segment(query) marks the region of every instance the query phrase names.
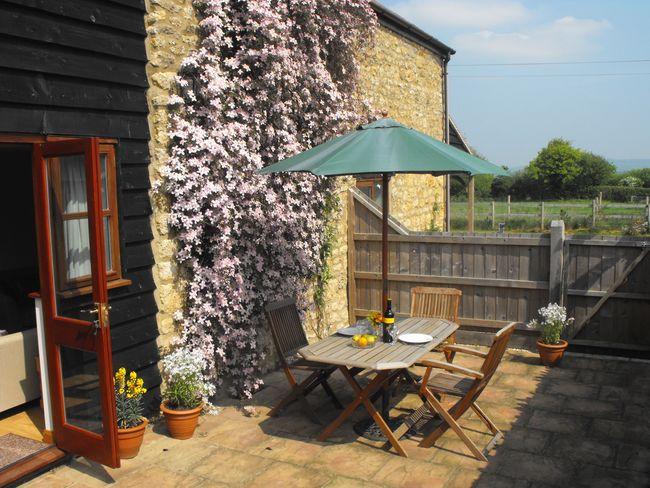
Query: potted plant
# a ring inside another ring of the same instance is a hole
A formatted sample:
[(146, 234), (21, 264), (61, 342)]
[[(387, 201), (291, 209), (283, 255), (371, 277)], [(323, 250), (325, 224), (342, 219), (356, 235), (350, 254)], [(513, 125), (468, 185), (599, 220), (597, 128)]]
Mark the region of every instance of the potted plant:
[(540, 336), (537, 341), (537, 347), (542, 363), (547, 366), (553, 366), (561, 360), (568, 345), (567, 341), (561, 338), (562, 330), (573, 322), (573, 318), (567, 319), (566, 308), (555, 303), (551, 303), (546, 307), (539, 309), (540, 319), (535, 319), (529, 322), (528, 326), (540, 330)]
[(192, 350), (187, 347), (178, 347), (162, 359), (162, 370), (165, 387), (163, 391), (163, 401), (161, 405), (161, 410), (164, 414), (169, 432), (173, 438), (182, 440), (191, 438), (197, 425), (199, 416), (202, 410), (205, 398), (212, 393), (212, 386), (206, 379), (203, 373), (207, 366), (207, 362), (202, 352), (198, 350)]
[(122, 367), (114, 374), (114, 382), (118, 430), (118, 451), (121, 459), (130, 459), (137, 455), (141, 446), (148, 421), (143, 415), (142, 397), (147, 391), (141, 378), (138, 378), (134, 370), (127, 375), (126, 368)]

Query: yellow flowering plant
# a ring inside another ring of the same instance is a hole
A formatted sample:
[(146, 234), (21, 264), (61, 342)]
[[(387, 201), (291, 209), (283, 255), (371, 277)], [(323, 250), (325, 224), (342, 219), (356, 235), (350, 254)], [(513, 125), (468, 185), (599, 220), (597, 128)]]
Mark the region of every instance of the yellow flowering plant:
[(142, 396), (148, 391), (144, 386), (144, 380), (138, 377), (135, 371), (128, 373), (124, 367), (120, 367), (114, 376), (114, 384), (116, 404), (118, 428), (123, 429), (137, 426), (143, 422), (143, 412), (144, 408), (142, 400)]
[(376, 335), (380, 334), (383, 321), (383, 313), (376, 311), (370, 313), (367, 317), (367, 319), (370, 323)]

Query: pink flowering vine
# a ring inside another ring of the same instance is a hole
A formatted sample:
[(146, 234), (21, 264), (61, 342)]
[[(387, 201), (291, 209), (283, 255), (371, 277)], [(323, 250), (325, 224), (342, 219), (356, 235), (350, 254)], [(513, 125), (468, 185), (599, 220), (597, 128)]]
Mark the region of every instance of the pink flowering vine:
[(268, 302), (288, 296), (304, 297), (310, 280), (322, 267), (323, 230), (333, 181), (304, 174), (260, 176), (257, 169), (322, 142), (359, 122), (361, 110), (356, 98), (358, 67), (355, 54), (369, 42), (377, 20), (367, 0), (195, 0), (200, 17), (200, 45), (183, 61), (178, 81), (178, 94), (170, 99), (174, 109), (170, 124), (171, 156), (163, 172), (163, 188), (171, 198), (171, 226), (175, 230), (179, 246), (177, 258), (189, 273), (186, 309), (176, 317), (183, 326), (183, 341), (191, 347), (201, 349), (210, 360), (208, 375), (216, 386), (226, 377), (230, 378), (232, 395), (250, 397), (260, 384), (260, 365), (265, 353), (263, 308)]

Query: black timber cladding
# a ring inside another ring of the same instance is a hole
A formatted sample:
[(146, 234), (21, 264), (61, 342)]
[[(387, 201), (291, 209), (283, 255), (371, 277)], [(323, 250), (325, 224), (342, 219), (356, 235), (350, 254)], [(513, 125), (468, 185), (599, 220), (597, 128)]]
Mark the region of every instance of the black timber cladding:
[(0, 133), (85, 136), (94, 136), (117, 139), (116, 154), (122, 261), (124, 277), (132, 280), (132, 286), (110, 290), (112, 336), (114, 365), (138, 370), (153, 392), (159, 384), (156, 315), (157, 309), (153, 293), (155, 288), (151, 269), (154, 262), (151, 246), (152, 234), (150, 224), (148, 127), (146, 93), (147, 88), (144, 15), (145, 7), (142, 0), (3, 0), (0, 4)]

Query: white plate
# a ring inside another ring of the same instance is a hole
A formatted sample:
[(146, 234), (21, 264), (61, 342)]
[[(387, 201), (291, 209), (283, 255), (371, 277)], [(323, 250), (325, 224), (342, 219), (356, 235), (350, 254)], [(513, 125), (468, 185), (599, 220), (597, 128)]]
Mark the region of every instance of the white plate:
[(344, 336), (354, 336), (354, 335), (367, 333), (367, 328), (364, 326), (351, 326), (349, 327), (337, 330), (337, 333)]
[(422, 344), (430, 342), (433, 340), (433, 337), (427, 334), (417, 333), (406, 333), (398, 336), (399, 340), (405, 343), (412, 344)]

